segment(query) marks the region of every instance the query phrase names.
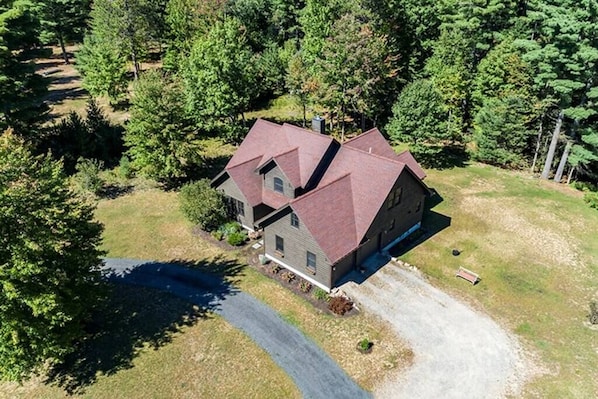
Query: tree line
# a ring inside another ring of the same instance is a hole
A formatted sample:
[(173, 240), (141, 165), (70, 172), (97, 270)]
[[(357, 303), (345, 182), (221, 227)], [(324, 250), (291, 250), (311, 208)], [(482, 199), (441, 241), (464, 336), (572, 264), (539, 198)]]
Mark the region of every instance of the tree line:
[[(557, 181), (576, 179), (595, 181), (598, 171), (598, 119), (596, 115), (598, 42), (597, 0), (477, 0), (466, 2), (455, 0), (346, 0), (207, 0), (54, 0), (50, 1), (16, 0), (3, 2), (14, 11), (28, 3), (32, 10), (15, 19), (15, 13), (3, 12), (2, 23), (20, 35), (3, 34), (4, 58), (26, 57), (35, 42), (83, 40), (75, 59), (86, 89), (94, 96), (106, 95), (114, 105), (128, 103), (132, 113), (123, 137), (134, 167), (157, 180), (184, 177), (190, 164), (197, 163), (197, 138), (215, 134), (237, 142), (246, 133), (245, 112), (285, 93), (294, 96), (304, 110), (303, 122), (314, 109), (323, 110), (333, 130), (342, 137), (378, 125), (393, 142), (407, 143), (420, 161), (431, 166), (441, 166), (463, 156), (506, 168), (525, 168)], [(16, 90), (15, 100), (4, 107), (2, 123), (13, 126), (30, 123), (24, 112), (33, 97)], [(141, 72), (140, 63), (152, 58), (161, 61), (160, 72)], [(15, 78), (33, 94), (36, 75)], [(10, 65), (3, 63), (2, 71), (12, 70)], [(135, 80), (131, 94), (129, 79)], [(24, 24), (37, 19), (37, 24)]]

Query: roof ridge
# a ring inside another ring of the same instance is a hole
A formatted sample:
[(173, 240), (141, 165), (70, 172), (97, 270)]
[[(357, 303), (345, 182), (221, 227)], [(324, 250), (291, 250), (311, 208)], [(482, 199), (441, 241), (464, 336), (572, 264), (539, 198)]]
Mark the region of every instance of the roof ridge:
[(323, 139), (329, 140), (331, 141), (335, 139), (331, 136), (327, 135), (316, 132), (307, 128), (297, 126), (286, 122), (281, 125), (277, 125), (283, 127), (289, 127), (295, 129), (300, 130), (303, 132), (308, 133), (313, 136), (316, 137), (320, 137)]
[(405, 166), (407, 164), (406, 163), (399, 160), (396, 160), (392, 159), (376, 154), (372, 152), (368, 152), (361, 149), (349, 146), (348, 147), (344, 147), (348, 150), (356, 151), (357, 152), (374, 157), (378, 159), (386, 161)]
[(341, 144), (344, 144), (351, 143), (351, 142), (363, 137), (364, 136), (372, 133), (376, 131), (378, 131), (381, 135), (381, 133), (377, 127), (374, 127), (356, 136), (349, 139), (343, 143)]
[(227, 167), (223, 170), (229, 170), (246, 164), (255, 160), (255, 159), (263, 157), (263, 154), (259, 155), (258, 155), (252, 158), (242, 162), (234, 165), (230, 167)]

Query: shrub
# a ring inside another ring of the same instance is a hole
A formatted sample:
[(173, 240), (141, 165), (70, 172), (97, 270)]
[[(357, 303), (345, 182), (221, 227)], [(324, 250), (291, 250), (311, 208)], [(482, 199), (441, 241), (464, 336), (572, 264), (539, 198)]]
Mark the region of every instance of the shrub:
[(295, 274), (289, 271), (285, 271), (281, 276), (281, 277), (285, 282), (290, 283), (296, 278)]
[(598, 193), (596, 192), (586, 192), (583, 198), (584, 200), (590, 207), (598, 210)]
[(365, 338), (359, 341), (357, 346), (360, 351), (365, 352), (369, 350), (373, 345), (373, 343), (367, 338)]
[(590, 302), (590, 309), (589, 320), (591, 324), (598, 324), (598, 301), (594, 300)]
[(309, 282), (305, 280), (302, 280), (300, 283), (299, 287), (302, 292), (307, 293), (311, 290), (312, 286), (313, 285)]
[(227, 242), (231, 245), (235, 246), (239, 246), (243, 244), (247, 239), (247, 236), (246, 232), (242, 231), (243, 232), (236, 232), (230, 233), (227, 237)]
[(232, 221), (234, 222), (229, 222), (222, 225), (217, 229), (226, 237), (234, 233), (237, 233), (242, 231), (241, 225), (239, 223)]
[(329, 299), (328, 293), (324, 290), (320, 288), (316, 288), (313, 294), (316, 299), (321, 301), (325, 301)]
[(211, 187), (210, 181), (206, 179), (191, 183), (186, 185), (181, 188), (179, 198), (181, 210), (186, 217), (192, 222), (197, 224), (200, 228), (206, 231), (212, 231), (222, 224), (227, 219), (227, 209), (225, 203), (223, 194)]
[(103, 163), (104, 162), (92, 159), (79, 158), (75, 167), (77, 172), (74, 176), (74, 180), (79, 188), (84, 191), (90, 192), (98, 195), (102, 188), (104, 183), (102, 179), (99, 175), (100, 172), (103, 167)]
[(120, 160), (118, 168), (118, 174), (121, 178), (126, 179), (130, 179), (133, 175), (133, 170), (129, 159), (127, 156), (123, 156)]
[(216, 240), (221, 241), (224, 237), (223, 233), (219, 230), (215, 230), (211, 232), (211, 236), (216, 239)]
[(272, 274), (277, 274), (281, 269), (280, 265), (276, 264), (277, 263), (272, 263), (270, 270)]
[(345, 297), (341, 296), (337, 296), (330, 299), (328, 307), (332, 312), (339, 315), (343, 315), (352, 309), (354, 303)]

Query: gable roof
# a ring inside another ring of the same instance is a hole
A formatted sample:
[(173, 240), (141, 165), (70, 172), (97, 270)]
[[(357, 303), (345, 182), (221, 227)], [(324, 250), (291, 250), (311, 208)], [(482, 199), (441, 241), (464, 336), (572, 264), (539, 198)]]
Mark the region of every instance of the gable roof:
[[(398, 178), (405, 168), (405, 164), (350, 147), (343, 146), (337, 154), (320, 183), (313, 191), (292, 201), (290, 205), (310, 232), (331, 263), (335, 263), (359, 246)], [(375, 176), (375, 184), (372, 183), (372, 176)]]
[(353, 148), (407, 164), (412, 171), (418, 178), (423, 180), (426, 176), (426, 174), (409, 151), (405, 151), (400, 154), (397, 154), (388, 143), (381, 133), (377, 128), (374, 128), (357, 136), (342, 144), (344, 146)]
[(328, 150), (338, 143), (330, 137), (287, 124), (279, 125), (258, 119), (225, 169), (243, 193), (251, 206), (265, 204), (277, 210), (258, 222), (266, 226), (276, 220), (291, 208), (314, 238), (331, 263), (335, 263), (359, 247), (393, 187), (402, 173), (409, 173), (425, 188), (425, 184), (420, 180), (425, 177), (425, 173), (410, 153), (406, 152), (397, 155), (378, 129), (373, 129), (341, 144), (314, 189), (292, 200), (281, 194), (265, 188), (259, 172), (273, 162), (277, 165), (295, 188), (305, 187)]
[[(258, 164), (260, 168), (271, 159), (275, 160), (280, 167), (285, 169), (287, 176), (300, 184), (296, 187), (304, 187), (309, 180), (326, 151), (334, 139), (330, 137), (288, 124), (280, 125), (260, 119), (258, 119), (248, 133), (246, 137), (226, 166), (225, 170), (261, 155), (261, 159)], [(298, 175), (290, 176), (291, 172)]]

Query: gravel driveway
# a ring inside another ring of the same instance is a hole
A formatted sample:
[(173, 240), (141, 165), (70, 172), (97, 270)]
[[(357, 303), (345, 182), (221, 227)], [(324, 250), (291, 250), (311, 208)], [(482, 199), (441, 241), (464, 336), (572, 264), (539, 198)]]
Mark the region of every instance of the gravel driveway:
[(237, 290), (225, 283), (218, 277), (170, 263), (111, 258), (105, 260), (105, 268), (109, 279), (113, 282), (144, 286), (162, 290), (206, 308), (221, 316), (232, 325), (243, 331), (257, 344), (267, 351), (272, 358), (293, 380), (305, 398), (339, 398), (356, 399), (372, 397), (369, 393), (361, 389), (329, 356), (310, 339), (285, 321), (273, 310), (250, 295)]
[(415, 354), (414, 365), (397, 379), (386, 381), (376, 390), (375, 396), (382, 398), (413, 398), (424, 399), (501, 398), (509, 394), (516, 396), (525, 378), (525, 364), (518, 342), (486, 315), (472, 309), (424, 281), (417, 272), (389, 263), (360, 285), (353, 282), (346, 283), (341, 288), (367, 311), (378, 315), (391, 324), (399, 335), (407, 340)]

